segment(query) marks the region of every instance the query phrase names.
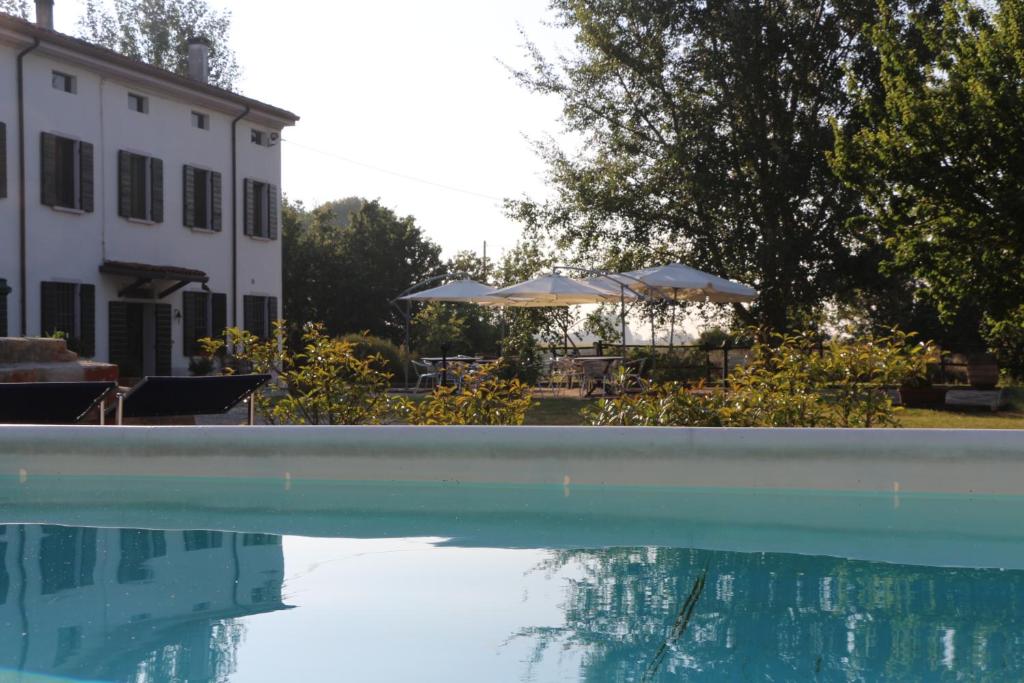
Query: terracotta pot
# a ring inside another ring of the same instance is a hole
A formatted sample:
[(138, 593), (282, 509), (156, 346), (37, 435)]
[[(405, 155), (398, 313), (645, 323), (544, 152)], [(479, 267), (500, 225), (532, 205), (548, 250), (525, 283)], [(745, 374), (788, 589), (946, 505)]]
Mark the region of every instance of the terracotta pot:
[(999, 368), (997, 362), (993, 354), (983, 354), (969, 355), (967, 367), (967, 376), (969, 384), (974, 388), (985, 389), (990, 389), (995, 387), (999, 380)]

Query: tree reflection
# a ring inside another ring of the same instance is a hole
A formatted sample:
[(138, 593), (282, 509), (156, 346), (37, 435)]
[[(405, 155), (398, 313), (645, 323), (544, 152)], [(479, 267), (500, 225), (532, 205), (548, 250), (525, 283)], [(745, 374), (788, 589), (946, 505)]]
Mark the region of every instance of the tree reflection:
[[(564, 627), (523, 629), (516, 636), (535, 640), (534, 661), (539, 663), (553, 646), (576, 649), (583, 653), (581, 679), (589, 681), (696, 680), (919, 680), (923, 678), (959, 680), (1024, 680), (1024, 572), (906, 566), (820, 557), (655, 548), (619, 548), (615, 549), (555, 551), (538, 569), (553, 576), (565, 574)], [(707, 580), (684, 632), (673, 642), (673, 628), (705, 567)]]

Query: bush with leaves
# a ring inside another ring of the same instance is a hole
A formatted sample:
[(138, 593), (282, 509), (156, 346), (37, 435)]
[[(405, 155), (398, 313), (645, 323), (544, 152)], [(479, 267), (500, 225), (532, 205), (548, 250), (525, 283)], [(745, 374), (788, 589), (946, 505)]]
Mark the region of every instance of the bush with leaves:
[(402, 348), (388, 340), (365, 333), (360, 334), (348, 334), (341, 337), (341, 341), (350, 342), (354, 345), (354, 352), (358, 358), (364, 359), (376, 356), (383, 360), (380, 369), (392, 375), (393, 381), (401, 381), (403, 377), (403, 366), (409, 362), (408, 357)]
[(404, 406), (405, 418), (410, 424), (419, 425), (523, 425), (526, 413), (531, 405), (531, 387), (515, 379), (508, 380), (477, 373), (466, 375), (463, 379), (461, 392), (455, 386), (442, 386), (419, 402), (405, 401)]
[(930, 344), (914, 344), (911, 335), (896, 330), (887, 336), (862, 338), (857, 340), (833, 340), (821, 346), (813, 335), (777, 336), (768, 343), (755, 343), (749, 362), (734, 372), (728, 390), (691, 392), (679, 384), (661, 384), (640, 395), (625, 395), (602, 401), (584, 410), (584, 417), (593, 425), (704, 426), (847, 427), (899, 426), (898, 411), (887, 390), (924, 375), (932, 352)]
[[(355, 341), (331, 338), (320, 323), (306, 323), (301, 334), (302, 349), (293, 352), (286, 346), (280, 346), (274, 337), (266, 341), (236, 327), (226, 330), (226, 343), (234, 362), (242, 364), (254, 373), (271, 373), (277, 375), (275, 384), (257, 393), (254, 398), (257, 412), (269, 424), (351, 425), (358, 424), (380, 424), (389, 418), (397, 407), (395, 400), (387, 394), (392, 376), (383, 369), (386, 360), (378, 354), (360, 357)], [(207, 338), (200, 341), (208, 357), (216, 356), (225, 347), (225, 340)], [(275, 324), (276, 336), (284, 334), (285, 323), (278, 320)]]

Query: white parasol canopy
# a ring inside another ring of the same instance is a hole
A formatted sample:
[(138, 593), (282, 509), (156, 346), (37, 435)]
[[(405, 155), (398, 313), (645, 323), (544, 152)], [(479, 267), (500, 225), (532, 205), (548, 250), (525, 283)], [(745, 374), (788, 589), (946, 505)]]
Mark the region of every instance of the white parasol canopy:
[(492, 293), (498, 289), (467, 278), (450, 282), (440, 286), (399, 297), (400, 300), (417, 301), (428, 301), (487, 304), (501, 303), (501, 299), (493, 298)]
[(491, 294), (502, 301), (502, 305), (517, 307), (557, 307), (618, 301), (620, 297), (619, 288), (614, 292), (607, 290), (558, 274), (549, 274), (495, 291)]
[(676, 301), (709, 301), (717, 303), (750, 302), (758, 297), (757, 291), (746, 285), (710, 274), (678, 263), (674, 263), (624, 273), (621, 280), (632, 288), (647, 293)]

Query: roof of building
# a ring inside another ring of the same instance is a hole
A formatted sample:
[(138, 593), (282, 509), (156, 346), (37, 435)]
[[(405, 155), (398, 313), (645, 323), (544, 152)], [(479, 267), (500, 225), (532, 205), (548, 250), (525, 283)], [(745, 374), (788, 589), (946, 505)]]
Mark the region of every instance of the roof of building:
[(32, 22), (0, 12), (0, 29), (6, 29), (39, 41), (73, 51), (87, 57), (105, 62), (115, 67), (126, 68), (177, 87), (184, 87), (205, 95), (228, 101), (275, 118), (294, 123), (300, 119), (297, 115), (289, 111), (230, 91), (216, 86), (200, 82), (125, 56), (117, 52), (71, 36), (42, 27)]

